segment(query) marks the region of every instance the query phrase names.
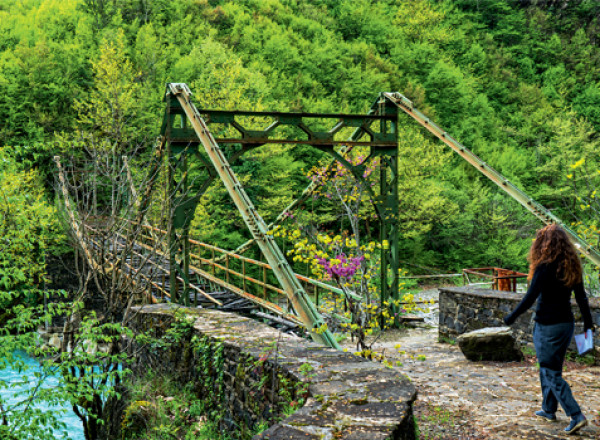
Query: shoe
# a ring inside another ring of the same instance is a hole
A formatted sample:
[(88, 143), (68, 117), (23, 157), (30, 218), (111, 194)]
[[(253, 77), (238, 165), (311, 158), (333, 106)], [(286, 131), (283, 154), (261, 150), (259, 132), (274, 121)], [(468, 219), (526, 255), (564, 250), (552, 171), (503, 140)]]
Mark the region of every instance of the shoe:
[(573, 417), (568, 427), (564, 430), (566, 434), (570, 435), (576, 432), (588, 424), (588, 422), (586, 418), (581, 414), (577, 417)]
[(556, 421), (557, 419), (555, 414), (553, 413), (548, 413), (543, 410), (538, 410), (540, 411), (535, 412), (535, 415), (546, 419), (549, 421)]

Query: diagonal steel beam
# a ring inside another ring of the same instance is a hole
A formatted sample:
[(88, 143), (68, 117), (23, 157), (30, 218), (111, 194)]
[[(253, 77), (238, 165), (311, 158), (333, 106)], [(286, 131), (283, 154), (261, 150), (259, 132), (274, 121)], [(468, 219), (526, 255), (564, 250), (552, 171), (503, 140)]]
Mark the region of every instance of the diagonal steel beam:
[(416, 108), (410, 100), (398, 92), (392, 93), (382, 93), (382, 98), (394, 104), (434, 135), (466, 161), (529, 211), (546, 225), (553, 223), (560, 225), (566, 232), (577, 249), (587, 258), (600, 268), (600, 252), (577, 234), (559, 218), (516, 186), (501, 174), (482, 160), (465, 146), (456, 140), (448, 133)]

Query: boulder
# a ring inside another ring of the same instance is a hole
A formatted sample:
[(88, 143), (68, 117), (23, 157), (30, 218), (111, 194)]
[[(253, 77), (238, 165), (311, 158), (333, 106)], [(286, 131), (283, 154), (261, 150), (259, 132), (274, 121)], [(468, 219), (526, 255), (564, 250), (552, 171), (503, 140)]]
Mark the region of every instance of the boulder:
[(523, 360), (523, 355), (510, 327), (490, 327), (462, 334), (457, 339), (459, 347), (467, 359), (473, 361), (519, 361)]

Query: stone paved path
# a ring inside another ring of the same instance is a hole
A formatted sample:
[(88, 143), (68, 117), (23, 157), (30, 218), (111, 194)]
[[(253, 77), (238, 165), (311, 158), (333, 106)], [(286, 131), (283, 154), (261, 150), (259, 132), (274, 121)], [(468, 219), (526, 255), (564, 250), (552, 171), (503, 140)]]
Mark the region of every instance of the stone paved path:
[[(479, 439), (502, 440), (525, 439), (529, 440), (574, 438), (600, 440), (600, 368), (568, 363), (565, 376), (590, 423), (578, 436), (566, 436), (561, 432), (568, 423), (566, 415), (559, 409), (557, 423), (551, 423), (531, 415), (541, 407), (541, 396), (535, 359), (531, 356), (525, 362), (515, 363), (471, 362), (466, 360), (457, 346), (439, 342), (435, 319), (428, 319), (430, 327), (388, 332), (382, 342), (377, 344), (378, 351), (384, 348), (391, 358), (402, 361), (402, 369), (417, 386), (420, 395), (414, 409), (420, 424), (425, 426), (421, 435), (422, 439)], [(396, 344), (401, 344), (401, 349), (407, 354), (400, 354), (396, 348)]]

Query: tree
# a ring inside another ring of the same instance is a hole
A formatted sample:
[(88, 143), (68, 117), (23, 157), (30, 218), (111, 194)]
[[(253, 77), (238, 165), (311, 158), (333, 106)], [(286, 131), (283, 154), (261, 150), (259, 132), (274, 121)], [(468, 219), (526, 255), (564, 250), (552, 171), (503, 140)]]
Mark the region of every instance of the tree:
[(595, 127), (596, 131), (600, 131), (600, 87), (598, 84), (590, 83), (574, 100), (574, 109), (580, 114), (588, 119)]
[(374, 210), (371, 187), (376, 187), (379, 159), (372, 159), (359, 148), (347, 154), (346, 160), (355, 165), (365, 165), (363, 176), (365, 180), (357, 181), (350, 171), (337, 160), (330, 165), (314, 166), (308, 174), (316, 187), (313, 193), (313, 202), (317, 202), (317, 215), (314, 208), (309, 212), (287, 212), (286, 215), (295, 227), (276, 226), (272, 232), (275, 237), (281, 237), (291, 243), (292, 247), (287, 253), (296, 264), (305, 264), (316, 279), (335, 284), (339, 289), (322, 299), (321, 310), (327, 317), (332, 330), (348, 333), (356, 343), (357, 354), (388, 363), (383, 354), (374, 352), (372, 348), (384, 329), (399, 323), (399, 315), (415, 308), (412, 296), (405, 296), (401, 299), (393, 298), (383, 298), (378, 294), (380, 278), (379, 249), (389, 247), (387, 241), (378, 244), (371, 236), (375, 232), (370, 224), (377, 223), (378, 218)]
[(132, 64), (125, 52), (126, 41), (123, 30), (117, 32), (113, 40), (104, 40), (100, 47), (100, 52), (98, 60), (92, 62), (94, 77), (94, 86), (87, 99), (76, 101), (75, 108), (78, 114), (79, 127), (91, 135), (91, 142), (96, 143), (95, 148), (110, 150), (113, 156), (118, 156), (126, 153), (140, 138), (138, 131), (147, 117), (142, 114), (142, 108), (139, 100), (141, 87), (136, 81), (136, 74)]
[[(140, 103), (136, 100), (140, 85), (136, 83), (132, 65), (124, 53), (124, 34), (118, 33), (114, 42), (105, 42), (97, 62), (93, 63), (95, 75), (95, 86), (88, 99), (77, 103), (81, 133), (76, 137), (66, 135), (56, 136), (64, 155), (56, 160), (59, 180), (55, 193), (60, 194), (63, 219), (78, 255), (77, 268), (80, 285), (65, 321), (65, 341), (55, 357), (60, 364), (64, 392), (72, 404), (75, 414), (82, 420), (86, 440), (114, 438), (120, 426), (110, 416), (118, 417), (121, 379), (129, 372), (126, 367), (127, 353), (124, 341), (135, 336), (128, 328), (132, 304), (150, 301), (157, 292), (148, 281), (152, 277), (143, 269), (153, 264), (152, 258), (155, 253), (168, 253), (167, 235), (153, 235), (144, 225), (149, 212), (164, 218), (168, 204), (158, 203), (152, 206), (151, 195), (158, 181), (163, 158), (164, 143), (158, 143), (145, 167), (145, 175), (130, 172), (128, 157), (139, 160), (138, 150), (145, 144), (139, 144), (134, 121), (142, 122)], [(143, 247), (137, 244), (149, 236), (156, 239)]]
[(45, 306), (46, 299), (51, 296), (59, 300), (63, 293), (49, 291), (44, 288), (46, 259), (49, 255), (63, 252), (64, 238), (57, 220), (56, 209), (45, 200), (43, 187), (37, 173), (21, 171), (15, 158), (6, 149), (0, 149), (0, 306), (2, 310), (0, 317), (0, 369), (12, 368), (29, 377), (24, 380), (0, 381), (0, 388), (24, 388), (13, 396), (10, 402), (0, 396), (0, 437), (4, 439), (38, 438), (44, 440), (55, 439), (64, 429), (60, 411), (43, 410), (37, 405), (40, 401), (50, 405), (57, 405), (65, 402), (65, 396), (51, 387), (47, 382), (57, 368), (31, 373), (32, 367), (23, 362), (20, 352), (35, 355), (40, 353), (37, 328), (44, 328), (56, 316), (64, 312), (66, 305), (58, 303)]

